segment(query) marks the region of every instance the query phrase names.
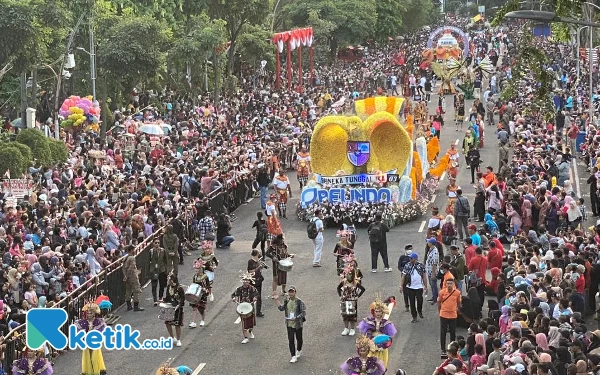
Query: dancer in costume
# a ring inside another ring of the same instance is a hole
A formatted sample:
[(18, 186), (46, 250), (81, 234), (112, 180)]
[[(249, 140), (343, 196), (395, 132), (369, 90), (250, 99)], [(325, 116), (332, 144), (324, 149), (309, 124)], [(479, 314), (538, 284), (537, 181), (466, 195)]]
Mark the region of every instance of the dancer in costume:
[(201, 319), (198, 326), (203, 327), (205, 324), (204, 320), (205, 318), (205, 311), (207, 304), (208, 299), (209, 291), (211, 287), (210, 282), (207, 275), (204, 271), (206, 263), (200, 257), (194, 262), (193, 267), (196, 272), (192, 278), (192, 282), (201, 286), (204, 291), (199, 301), (195, 303), (190, 303), (194, 313), (191, 321), (189, 325), (190, 328), (196, 328), (197, 326), (196, 319), (197, 321), (198, 314), (200, 314)]
[[(106, 328), (106, 324), (103, 318), (100, 316), (101, 312), (99, 306), (92, 302), (90, 302), (82, 308), (83, 314), (82, 318), (75, 322), (75, 325), (78, 331), (85, 331), (86, 333), (95, 330), (101, 332)], [(87, 348), (82, 351), (82, 375), (102, 375), (106, 374), (106, 369), (101, 349), (93, 350)]]
[(449, 178), (449, 183), (446, 188), (446, 194), (448, 199), (446, 208), (445, 212), (449, 215), (453, 215), (454, 211), (455, 203), (457, 199), (457, 190), (460, 189), (460, 186), (456, 185), (456, 178), (451, 176)]
[(208, 277), (209, 281), (208, 298), (209, 301), (214, 301), (214, 297), (212, 291), (213, 283), (214, 281), (215, 271), (219, 263), (213, 251), (213, 245), (212, 241), (203, 241), (201, 245), (201, 252), (200, 259), (205, 262), (204, 268), (204, 272)]
[(290, 182), (285, 173), (285, 171), (282, 167), (275, 176), (273, 180), (273, 184), (277, 193), (279, 215), (283, 217), (283, 218), (287, 218), (286, 213), (288, 198), (292, 197), (291, 187)]
[(453, 142), (450, 147), (445, 154), (449, 155), (449, 164), (447, 172), (450, 177), (456, 178), (458, 172), (458, 168), (460, 164), (459, 160), (460, 156), (455, 144)]
[(36, 351), (24, 348), (23, 353), (24, 357), (13, 362), (12, 375), (53, 375), (53, 369), (51, 364), (44, 356), (44, 350), (42, 349)]
[(277, 210), (277, 197), (275, 194), (271, 194), (269, 199), (266, 204), (265, 213), (267, 217), (266, 221), (268, 234), (267, 235), (267, 247), (269, 247), (271, 242), (277, 235), (282, 234), (281, 224), (278, 217)]
[[(371, 304), (371, 312), (372, 316), (365, 318), (358, 326), (358, 328), (363, 335), (365, 335), (374, 342), (376, 349), (369, 354), (381, 359), (386, 369), (387, 369), (388, 359), (388, 349), (397, 331), (393, 323), (384, 318), (384, 315), (389, 314), (388, 308), (379, 297), (375, 302)], [(375, 344), (375, 342), (379, 342), (379, 339), (375, 340), (378, 336), (385, 335), (388, 337), (381, 344)]]
[(155, 375), (190, 375), (194, 372), (189, 367), (185, 366), (171, 367), (171, 362), (170, 364), (171, 359), (168, 362), (164, 364), (156, 371)]
[(386, 371), (384, 364), (377, 357), (369, 356), (369, 353), (376, 349), (370, 339), (364, 336), (360, 336), (356, 341), (357, 353), (357, 357), (351, 357), (340, 366), (343, 373), (347, 375), (383, 375)]
[(300, 187), (300, 191), (307, 184), (308, 178), (311, 171), (311, 164), (310, 153), (306, 152), (306, 148), (303, 146), (297, 154), (297, 176)]
[(284, 239), (283, 234), (279, 234), (272, 242), (267, 252), (267, 257), (272, 259), (273, 270), (272, 297), (274, 299), (277, 295), (277, 286), (281, 286), (283, 295), (286, 291), (287, 277), (287, 272), (283, 271), (278, 268), (279, 262), (280, 261), (287, 258), (294, 258), (295, 254), (289, 254)]
[[(246, 273), (242, 273), (241, 278), (242, 286), (238, 287), (231, 296), (233, 302), (238, 304), (243, 303), (249, 303), (253, 305), (255, 304), (258, 298), (258, 291), (251, 284), (253, 278), (251, 274)], [(246, 344), (249, 342), (249, 338), (254, 339), (253, 329), (256, 325), (256, 321), (255, 308), (247, 316), (243, 317), (240, 316), (242, 325), (242, 332), (244, 339), (242, 340), (242, 344)]]
[[(170, 304), (175, 308), (175, 312), (173, 320), (165, 321), (165, 324), (170, 338), (172, 336), (178, 347), (182, 346), (181, 340), (181, 328), (183, 325), (183, 321), (185, 301), (185, 292), (178, 280), (177, 275), (171, 273), (168, 277), (168, 285), (164, 302)], [(173, 328), (174, 326), (176, 335), (173, 335)]]
[(349, 254), (353, 254), (354, 252), (352, 248), (352, 245), (349, 240), (349, 232), (345, 230), (341, 230), (337, 232), (337, 237), (341, 239), (336, 243), (333, 254), (336, 256), (337, 272), (338, 277), (343, 273), (345, 268), (345, 264), (344, 257)]
[[(349, 335), (354, 337), (357, 318), (357, 313), (358, 309), (357, 300), (364, 294), (365, 289), (360, 282), (360, 278), (355, 277), (354, 267), (345, 269), (342, 275), (342, 280), (338, 286), (337, 291), (341, 301), (341, 315), (345, 328), (342, 333), (343, 336)], [(354, 256), (350, 254), (345, 258), (350, 265), (354, 260)]]

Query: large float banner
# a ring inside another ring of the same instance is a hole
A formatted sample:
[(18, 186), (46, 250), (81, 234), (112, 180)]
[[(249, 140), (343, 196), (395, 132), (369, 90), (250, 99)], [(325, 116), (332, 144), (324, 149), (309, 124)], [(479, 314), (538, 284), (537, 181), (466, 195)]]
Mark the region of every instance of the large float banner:
[(356, 185), (368, 183), (399, 183), (399, 175), (394, 172), (393, 173), (381, 174), (362, 174), (358, 175), (336, 176), (322, 176), (318, 174), (315, 174), (315, 179), (318, 184), (323, 185)]
[(388, 203), (392, 202), (392, 191), (387, 188), (354, 188), (356, 189), (336, 188), (325, 189), (314, 187), (304, 188), (301, 194), (301, 201), (303, 205), (309, 205), (316, 202), (321, 204), (325, 201), (332, 203), (357, 202), (384, 202)]

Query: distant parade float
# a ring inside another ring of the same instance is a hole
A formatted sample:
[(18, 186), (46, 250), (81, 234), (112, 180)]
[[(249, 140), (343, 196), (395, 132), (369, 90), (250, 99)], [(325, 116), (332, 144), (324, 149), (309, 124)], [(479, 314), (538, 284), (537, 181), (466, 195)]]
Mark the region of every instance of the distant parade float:
[(430, 181), (429, 168), (427, 145), (425, 138), (418, 138), (413, 146), (412, 135), (413, 131), (412, 116), (408, 116), (407, 124), (403, 127), (397, 116), (401, 111), (405, 99), (394, 97), (375, 97), (355, 102), (355, 116), (325, 116), (316, 124), (310, 146), (312, 177), (302, 190), (297, 212), (300, 220), (307, 220), (313, 217), (315, 209), (320, 208), (329, 223), (340, 223), (350, 221), (354, 223), (368, 223), (373, 221), (377, 212), (382, 213), (384, 222), (391, 226), (413, 220), (425, 213), (437, 184)]

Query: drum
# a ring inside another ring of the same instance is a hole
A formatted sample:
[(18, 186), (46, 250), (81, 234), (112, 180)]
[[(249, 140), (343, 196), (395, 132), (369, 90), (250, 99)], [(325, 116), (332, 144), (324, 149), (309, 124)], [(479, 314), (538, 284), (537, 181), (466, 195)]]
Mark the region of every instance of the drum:
[(188, 302), (193, 303), (198, 303), (201, 299), (204, 292), (202, 288), (199, 284), (193, 283), (188, 286), (188, 287), (185, 293), (185, 298)]
[(214, 272), (210, 271), (205, 271), (205, 273), (207, 276), (209, 281), (212, 282), (214, 279)]
[(278, 265), (278, 269), (281, 271), (285, 272), (289, 272), (292, 270), (293, 266), (293, 262), (290, 258), (286, 258), (279, 261)]
[(342, 301), (341, 304), (341, 315), (346, 316), (352, 316), (357, 314), (357, 301)]
[(253, 315), (254, 309), (254, 308), (253, 304), (244, 302), (243, 303), (239, 303), (236, 309), (236, 310), (241, 319), (247, 318)]
[(170, 304), (164, 303), (160, 303), (159, 306), (159, 314), (158, 318), (161, 320), (166, 321), (173, 321), (175, 317), (175, 310), (176, 308)]

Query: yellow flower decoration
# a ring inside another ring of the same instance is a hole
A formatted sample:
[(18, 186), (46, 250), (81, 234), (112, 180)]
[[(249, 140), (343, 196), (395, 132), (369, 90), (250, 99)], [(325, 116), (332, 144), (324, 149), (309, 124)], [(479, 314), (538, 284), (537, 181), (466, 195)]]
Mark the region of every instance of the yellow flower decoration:
[(445, 154), (439, 161), (438, 165), (434, 168), (430, 169), (429, 173), (433, 176), (437, 178), (440, 178), (442, 174), (446, 171), (449, 165), (449, 154)]
[(440, 146), (439, 139), (436, 137), (432, 137), (428, 143), (427, 144), (427, 158), (429, 163), (431, 164), (435, 158), (436, 158), (440, 151)]
[(417, 196), (417, 181), (416, 174), (417, 176), (416, 168), (414, 167), (412, 167), (410, 177), (412, 181), (412, 187), (411, 198), (412, 200), (416, 200)]
[(417, 169), (416, 170), (416, 181), (419, 185), (421, 183), (423, 179), (422, 164), (419, 155), (417, 151), (413, 151), (413, 162), (412, 166)]
[(349, 162), (347, 154), (347, 141), (370, 141), (370, 156), (366, 166), (366, 172), (380, 171), (387, 172), (397, 169), (397, 173), (402, 174), (405, 168), (412, 151), (411, 144), (411, 138), (396, 116), (402, 107), (403, 98), (389, 97), (377, 97), (358, 101), (356, 103), (357, 116), (327, 116), (320, 119), (314, 129), (311, 141), (311, 165), (314, 172), (331, 177), (340, 170), (348, 174), (364, 172), (364, 167), (357, 168)]

